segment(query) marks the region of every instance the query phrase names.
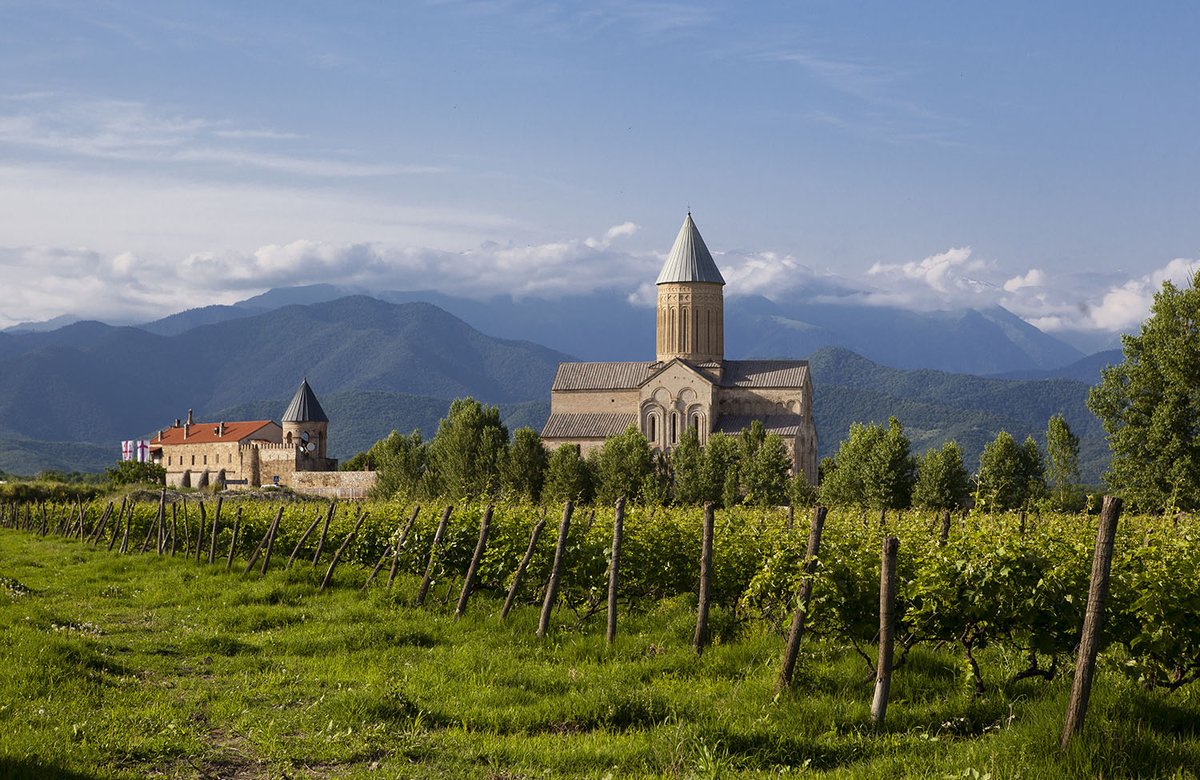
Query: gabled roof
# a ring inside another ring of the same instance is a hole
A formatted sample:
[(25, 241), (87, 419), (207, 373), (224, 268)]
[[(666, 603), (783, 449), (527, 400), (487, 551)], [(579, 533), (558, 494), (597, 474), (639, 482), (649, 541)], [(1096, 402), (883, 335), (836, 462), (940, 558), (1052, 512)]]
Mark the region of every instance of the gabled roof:
[(281, 418), (281, 422), (329, 422), (327, 416), (305, 378), (302, 382)]
[(574, 362), (559, 364), (551, 390), (583, 390), (636, 389), (650, 377), (661, 364), (654, 362)]
[(171, 427), (163, 431), (161, 438), (155, 437), (151, 443), (155, 446), (166, 445), (166, 446), (215, 443), (220, 442), (236, 442), (256, 438), (254, 435), (268, 426), (274, 425), (273, 421), (250, 421), (224, 422), (224, 435), (218, 435), (217, 431), (223, 423), (216, 422), (201, 422), (191, 424), (188, 428), (188, 437), (184, 438), (185, 427)]
[(801, 388), (807, 383), (809, 374), (807, 360), (743, 360), (741, 361), (724, 361), (721, 379), (721, 387), (769, 388)]
[(687, 282), (704, 282), (724, 285), (725, 282), (694, 222), (689, 211), (681, 227), (674, 244), (656, 280), (656, 284)]
[(552, 413), (541, 431), (541, 438), (595, 439), (602, 439), (619, 435), (636, 422), (637, 414), (631, 413), (600, 412), (602, 413)]

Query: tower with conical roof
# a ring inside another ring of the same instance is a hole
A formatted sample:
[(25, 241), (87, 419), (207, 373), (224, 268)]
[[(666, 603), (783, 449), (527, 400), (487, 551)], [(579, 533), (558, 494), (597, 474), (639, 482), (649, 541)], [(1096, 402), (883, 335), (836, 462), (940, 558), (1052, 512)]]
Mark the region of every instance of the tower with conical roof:
[(693, 363), (721, 362), (724, 357), (723, 326), (723, 287), (725, 282), (695, 224), (689, 211), (657, 279), (657, 329), (656, 352), (658, 361), (666, 362), (678, 357)]
[(282, 416), (281, 423), (284, 443), (300, 447), (309, 455), (323, 459), (327, 457), (328, 418), (305, 377)]

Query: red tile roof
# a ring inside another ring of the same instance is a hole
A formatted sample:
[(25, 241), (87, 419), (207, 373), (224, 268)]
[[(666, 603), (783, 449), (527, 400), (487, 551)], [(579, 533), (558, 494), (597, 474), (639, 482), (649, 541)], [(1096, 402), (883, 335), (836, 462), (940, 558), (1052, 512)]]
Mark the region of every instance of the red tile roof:
[(191, 424), (186, 440), (184, 436), (184, 427), (168, 427), (163, 433), (161, 439), (156, 435), (152, 440), (152, 446), (214, 443), (221, 442), (235, 442), (255, 438), (265, 438), (253, 436), (264, 428), (273, 425), (273, 421), (252, 421), (224, 422), (224, 435), (218, 436), (216, 432), (221, 423), (217, 422), (201, 422)]

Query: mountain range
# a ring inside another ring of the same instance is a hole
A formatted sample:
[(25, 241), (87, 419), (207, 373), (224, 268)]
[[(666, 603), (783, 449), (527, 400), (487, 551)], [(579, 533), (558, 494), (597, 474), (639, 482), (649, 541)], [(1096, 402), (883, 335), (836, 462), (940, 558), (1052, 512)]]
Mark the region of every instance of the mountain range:
[[(508, 425), (540, 427), (548, 413), (549, 390), (557, 364), (569, 354), (530, 341), (488, 335), (443, 308), (424, 301), (383, 301), (403, 294), (328, 298), (337, 288), (309, 287), (274, 291), (234, 305), (190, 310), (137, 328), (82, 321), (50, 331), (0, 332), (0, 470), (29, 474), (43, 469), (98, 470), (113, 462), (119, 440), (147, 436), (194, 408), (198, 419), (277, 419), (301, 378), (308, 377), (332, 419), (331, 454), (345, 459), (394, 429), (433, 435), (452, 398), (468, 395), (499, 406)], [(1103, 365), (1120, 360), (1120, 353), (1103, 353), (1050, 369), (1024, 367), (995, 378), (893, 366), (836, 345), (803, 350), (835, 330), (804, 329), (764, 298), (737, 301), (729, 341), (743, 346), (739, 356), (809, 356), (816, 390), (814, 404), (822, 456), (833, 454), (851, 422), (901, 418), (918, 452), (955, 437), (973, 468), (984, 443), (1004, 428), (1018, 437), (1043, 434), (1049, 415), (1062, 411), (1081, 438), (1085, 477), (1097, 480), (1108, 458), (1101, 428), (1083, 404)], [(509, 334), (540, 331), (541, 341), (588, 347), (583, 356), (643, 360), (654, 327), (640, 307), (610, 305), (608, 328), (583, 301), (574, 320), (555, 305), (544, 311), (529, 302), (500, 301), (474, 311), (473, 318)], [(1053, 363), (1072, 354), (1010, 322), (1005, 312), (944, 315), (942, 344), (1009, 333), (1009, 349)], [(902, 333), (937, 332), (936, 320), (921, 316), (892, 319), (885, 313), (875, 322), (844, 323), (840, 335), (852, 343), (891, 323), (895, 332), (877, 342), (914, 361), (916, 348), (904, 348)], [(811, 318), (831, 322), (846, 313), (827, 307)], [(581, 321), (595, 324), (592, 342), (585, 345)], [(446, 304), (465, 309), (465, 302), (450, 298)], [(557, 316), (572, 324), (552, 328)]]

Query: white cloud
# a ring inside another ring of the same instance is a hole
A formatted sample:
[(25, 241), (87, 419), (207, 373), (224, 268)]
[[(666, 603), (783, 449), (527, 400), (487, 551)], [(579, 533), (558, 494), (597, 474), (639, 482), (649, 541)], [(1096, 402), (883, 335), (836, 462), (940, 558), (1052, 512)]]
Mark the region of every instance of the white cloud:
[(1014, 293), (1026, 288), (1037, 287), (1044, 286), (1046, 277), (1044, 272), (1037, 268), (1029, 270), (1026, 274), (1013, 277), (1005, 281), (1002, 288), (1007, 292)]
[(925, 258), (921, 260), (900, 264), (874, 263), (867, 272), (869, 276), (913, 281), (927, 286), (934, 291), (940, 293), (948, 293), (954, 290), (972, 290), (978, 285), (978, 281), (964, 275), (963, 271), (978, 271), (987, 265), (981, 261), (973, 258), (971, 247), (957, 247)]
[(1126, 330), (1136, 326), (1148, 315), (1154, 294), (1160, 289), (1164, 281), (1170, 281), (1176, 285), (1187, 286), (1200, 265), (1200, 260), (1176, 258), (1165, 266), (1137, 279), (1133, 279), (1107, 290), (1098, 304), (1087, 307), (1087, 316), (1093, 329), (1111, 331)]

